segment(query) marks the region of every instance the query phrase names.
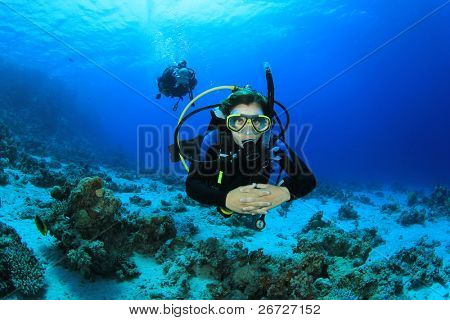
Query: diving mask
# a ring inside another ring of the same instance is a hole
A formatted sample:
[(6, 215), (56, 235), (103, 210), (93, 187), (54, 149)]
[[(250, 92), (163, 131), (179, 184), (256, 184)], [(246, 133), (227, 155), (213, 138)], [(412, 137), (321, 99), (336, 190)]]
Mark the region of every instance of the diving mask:
[(226, 120), (227, 128), (232, 131), (237, 132), (241, 131), (246, 125), (250, 121), (253, 128), (257, 133), (262, 133), (270, 129), (271, 125), (271, 119), (264, 115), (254, 115), (236, 114), (228, 115)]

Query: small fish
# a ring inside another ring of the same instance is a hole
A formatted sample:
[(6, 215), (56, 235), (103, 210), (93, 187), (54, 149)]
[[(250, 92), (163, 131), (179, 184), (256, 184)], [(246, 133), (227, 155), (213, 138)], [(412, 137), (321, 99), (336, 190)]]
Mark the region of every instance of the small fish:
[(36, 227), (42, 235), (46, 236), (48, 232), (48, 230), (47, 226), (43, 220), (37, 215), (36, 215), (34, 220)]

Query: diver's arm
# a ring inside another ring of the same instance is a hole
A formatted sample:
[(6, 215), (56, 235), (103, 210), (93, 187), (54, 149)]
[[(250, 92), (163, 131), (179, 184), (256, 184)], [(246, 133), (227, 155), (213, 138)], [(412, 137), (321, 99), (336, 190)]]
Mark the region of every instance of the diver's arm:
[(225, 207), (227, 192), (215, 187), (214, 179), (217, 179), (218, 170), (217, 166), (218, 162), (213, 160), (218, 158), (218, 149), (214, 142), (215, 137), (213, 131), (203, 138), (200, 150), (200, 157), (201, 161), (191, 163), (188, 176), (186, 180), (186, 192), (189, 197), (201, 203), (208, 205), (212, 205)]
[(281, 166), (288, 176), (283, 179), (283, 182), (280, 186), (287, 188), (291, 196), (289, 200), (294, 200), (304, 196), (311, 192), (315, 188), (317, 183), (315, 178), (311, 171), (307, 166), (297, 155), (289, 146), (286, 145), (286, 151), (280, 154), (281, 158), (280, 163)]
[(207, 178), (203, 176), (196, 170), (191, 170), (188, 177), (186, 181), (186, 192), (189, 197), (201, 203), (208, 205), (212, 205), (221, 207), (225, 207), (226, 198), (228, 192), (211, 187), (208, 182)]

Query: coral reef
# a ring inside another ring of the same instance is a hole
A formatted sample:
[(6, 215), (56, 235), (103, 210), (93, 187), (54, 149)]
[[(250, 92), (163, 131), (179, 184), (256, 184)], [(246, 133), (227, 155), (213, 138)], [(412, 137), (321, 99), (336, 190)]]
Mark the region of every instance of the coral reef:
[(175, 201), (171, 203), (171, 202), (162, 199), (160, 203), (161, 203), (160, 209), (163, 211), (168, 212), (178, 213), (187, 212), (188, 210), (187, 206), (197, 206), (196, 202), (190, 198), (184, 196), (180, 193), (178, 193), (174, 199)]
[(338, 214), (338, 218), (344, 220), (355, 220), (359, 218), (357, 211), (356, 211), (351, 203), (346, 203), (339, 208)]
[[(448, 279), (448, 270), (442, 267), (442, 260), (435, 255), (431, 245), (421, 241), (413, 248), (402, 250), (385, 262), (379, 262), (361, 265), (367, 256), (367, 251), (379, 244), (381, 239), (375, 240), (370, 244), (363, 244), (377, 238), (375, 229), (358, 235), (337, 230), (332, 226), (321, 223), (320, 213), (316, 213), (307, 225), (316, 227), (306, 227), (304, 231), (309, 230), (309, 235), (302, 235), (294, 252), (305, 254), (309, 252), (317, 254), (321, 251), (325, 258), (328, 277), (317, 278), (313, 283), (315, 298), (326, 299), (390, 299), (405, 298), (404, 288), (417, 288), (421, 286), (431, 286), (435, 281), (444, 285)], [(354, 255), (352, 248), (364, 248), (359, 255)], [(403, 277), (412, 275), (409, 282), (405, 284)], [(331, 235), (339, 234), (341, 240), (335, 240)], [(355, 245), (350, 245), (344, 238), (352, 239)], [(337, 247), (332, 244), (337, 242), (341, 244)]]
[(5, 186), (9, 183), (9, 179), (7, 174), (4, 172), (3, 168), (0, 167), (0, 186)]
[(427, 242), (424, 237), (412, 247), (408, 249), (403, 249), (385, 261), (378, 261), (366, 267), (352, 270), (340, 279), (337, 284), (337, 288), (346, 288), (350, 289), (362, 299), (386, 299), (407, 298), (404, 293), (404, 289), (416, 289), (425, 286), (430, 286), (435, 282), (445, 285), (449, 278), (450, 274), (447, 267), (444, 269), (442, 259), (437, 257), (434, 252), (434, 244)]
[(322, 220), (323, 216), (323, 211), (318, 211), (311, 217), (307, 224), (302, 230), (303, 233), (307, 233), (308, 231), (328, 227), (331, 225), (330, 222), (327, 222)]
[(16, 144), (14, 140), (11, 136), (10, 130), (8, 128), (4, 123), (0, 122), (0, 154), (2, 161), (2, 166), (5, 166), (9, 164), (15, 163), (18, 157), (18, 152)]
[[(48, 227), (50, 232), (58, 241), (58, 245), (66, 255), (65, 264), (72, 269), (80, 270), (85, 277), (92, 279), (97, 275), (114, 276), (122, 269), (122, 265), (129, 264), (128, 258), (130, 254), (126, 255), (121, 247), (126, 246), (127, 240), (120, 232), (120, 201), (112, 196), (111, 191), (103, 189), (103, 181), (98, 177), (82, 179), (77, 187), (71, 191), (66, 200), (56, 202), (52, 211), (43, 218)], [(128, 276), (138, 275), (135, 268), (127, 268), (131, 271)]]
[(326, 296), (327, 301), (328, 300), (358, 300), (359, 298), (354, 292), (348, 289), (333, 288)]
[(32, 251), (22, 242), (20, 237), (15, 230), (0, 221), (0, 298), (15, 292), (26, 298), (38, 298), (43, 294), (44, 286), (44, 270), (41, 263), (35, 257)]
[[(208, 287), (211, 297), (215, 299), (313, 299), (328, 298), (332, 296), (336, 299), (354, 299), (358, 296), (346, 288), (330, 293), (334, 286), (333, 282), (328, 271), (331, 265), (335, 263), (332, 258), (325, 252), (318, 252), (314, 250), (303, 252), (299, 255), (295, 255), (292, 259), (276, 259), (263, 253), (261, 249), (250, 252), (239, 243), (230, 248), (226, 248), (216, 239), (211, 238), (189, 246), (182, 242), (190, 254), (184, 254), (183, 249), (174, 244), (163, 246), (157, 254), (158, 258), (167, 265), (166, 269), (168, 273), (174, 272), (173, 278), (183, 279), (180, 277), (187, 274), (196, 275), (205, 274), (218, 280), (218, 283), (209, 284)], [(173, 252), (174, 247), (183, 255), (186, 260), (180, 269), (180, 263)], [(178, 265), (175, 269), (172, 264)]]
[[(355, 296), (359, 299), (365, 299), (382, 300), (403, 299), (407, 297), (404, 294), (404, 287), (401, 279), (398, 275), (394, 274), (387, 268), (386, 263), (381, 262), (377, 262), (367, 266), (353, 269), (349, 272), (345, 273), (341, 277), (337, 277), (336, 286), (337, 290), (345, 290), (345, 296)], [(334, 298), (329, 296), (328, 296), (325, 298)]]
[(64, 187), (58, 186), (53, 187), (50, 192), (51, 197), (56, 200), (61, 201), (68, 199), (68, 198), (70, 195), (70, 185), (65, 185)]
[(384, 214), (385, 213), (391, 214), (399, 211), (400, 210), (400, 206), (396, 203), (387, 203), (382, 205), (381, 210)]
[(402, 211), (398, 219), (397, 220), (398, 223), (404, 226), (408, 226), (414, 224), (423, 224), (425, 223), (426, 213), (425, 208), (420, 210), (416, 208), (413, 208)]
[(153, 253), (168, 239), (176, 235), (176, 231), (173, 222), (169, 217), (155, 217), (147, 220), (136, 215), (128, 215), (127, 219), (123, 218), (124, 210), (121, 206), (120, 200), (114, 197), (111, 191), (104, 187), (104, 181), (99, 177), (89, 177), (81, 180), (75, 188), (67, 192), (62, 189), (53, 189), (56, 200), (52, 211), (42, 218), (48, 226), (49, 231), (58, 241), (58, 245), (65, 255), (65, 263), (69, 268), (80, 271), (86, 278), (93, 279), (97, 276), (113, 277), (122, 280), (134, 277), (139, 274), (134, 263), (130, 259), (134, 250), (146, 253)]
[(169, 216), (156, 216), (158, 217), (144, 218), (138, 218), (131, 223), (129, 222), (126, 224), (131, 235), (130, 240), (132, 248), (140, 253), (149, 254), (153, 254), (168, 240), (175, 237), (177, 232), (173, 219)]
[[(343, 257), (356, 260), (352, 263), (360, 265), (366, 261), (372, 248), (382, 243), (383, 241), (377, 234), (376, 229), (366, 229), (350, 232), (346, 232), (331, 225), (323, 227), (308, 228), (309, 232), (305, 234), (303, 232), (299, 234), (297, 245), (293, 252), (295, 253), (316, 252), (320, 252), (329, 256), (338, 257)], [(317, 216), (312, 217), (316, 220), (315, 224), (318, 225), (317, 220)]]
[(108, 186), (112, 191), (120, 193), (139, 193), (141, 192), (141, 188), (135, 184), (126, 183), (122, 184), (114, 182), (115, 181), (110, 180), (108, 183)]
[(47, 188), (60, 185), (64, 185), (66, 181), (66, 178), (64, 174), (57, 172), (53, 172), (50, 170), (46, 168), (41, 168), (30, 180), (30, 182), (34, 185), (38, 187)]
[(450, 197), (450, 192), (446, 187), (442, 186), (436, 186), (429, 199), (428, 200), (428, 204), (435, 207), (446, 207), (449, 203), (448, 204)]
[[(373, 292), (368, 295), (364, 295), (362, 291), (363, 284), (354, 287), (353, 282), (344, 280), (351, 274), (357, 273), (357, 270), (365, 270), (370, 252), (383, 241), (377, 234), (376, 229), (366, 229), (359, 231), (347, 232), (337, 228), (332, 223), (323, 222), (320, 212), (312, 217), (304, 231), (309, 231), (305, 234), (300, 234), (297, 246), (294, 250), (294, 253), (305, 254), (322, 254), (325, 258), (327, 265), (327, 277), (323, 277), (315, 280), (314, 285), (315, 298), (320, 299), (376, 299), (374, 292), (380, 291), (377, 281), (377, 276), (373, 275), (372, 278), (364, 278), (368, 281), (374, 282), (374, 287)], [(391, 295), (391, 299), (401, 292), (394, 291)], [(317, 227), (310, 227), (313, 225)]]
[(141, 197), (137, 196), (139, 195), (135, 195), (129, 198), (130, 202), (131, 203), (141, 207), (147, 207), (151, 206), (152, 202), (151, 200), (146, 200)]
[(318, 212), (312, 218), (299, 236), (299, 241), (292, 258), (274, 257), (264, 254), (262, 249), (251, 251), (243, 247), (242, 243), (238, 242), (231, 246), (226, 246), (215, 238), (210, 238), (193, 243), (185, 238), (172, 238), (159, 248), (155, 256), (157, 261), (164, 264), (164, 269), (170, 279), (179, 279), (168, 284), (182, 288), (176, 295), (185, 298), (185, 292), (189, 284), (186, 280), (186, 275), (208, 277), (217, 281), (208, 285), (209, 295), (215, 299), (323, 299), (327, 298), (342, 299), (355, 299), (361, 297), (349, 285), (338, 288), (337, 284), (341, 278), (351, 271), (359, 268), (366, 260), (372, 248), (378, 245), (382, 241), (377, 235), (376, 230), (372, 229), (349, 233), (335, 227), (330, 222), (322, 221), (322, 212)]
[(172, 191), (175, 189), (183, 190), (184, 192), (184, 185), (185, 181), (183, 176), (170, 175), (164, 174), (160, 174), (162, 175), (155, 175), (155, 178), (159, 181), (169, 186), (173, 187), (173, 189), (168, 191)]
[(409, 192), (407, 198), (407, 205), (410, 206), (414, 206), (419, 203), (419, 199), (417, 193), (415, 192)]
[(429, 206), (430, 210), (429, 215), (431, 219), (442, 218), (440, 217), (445, 217), (450, 218), (450, 191), (446, 187), (442, 186), (436, 186), (432, 193), (431, 193), (430, 197), (426, 197), (423, 199), (423, 203)]
[(427, 237), (422, 237), (413, 247), (401, 250), (394, 255), (387, 263), (389, 270), (397, 274), (410, 277), (407, 281), (408, 288), (416, 289), (425, 286), (430, 286), (435, 282), (445, 285), (450, 280), (449, 276), (450, 276), (449, 270), (444, 268), (442, 259), (435, 255), (434, 249), (439, 243), (428, 241)]
[(75, 183), (81, 175), (80, 174), (72, 175), (69, 169), (64, 173), (63, 173), (51, 168), (45, 161), (32, 156), (25, 152), (23, 146), (16, 142), (11, 136), (9, 129), (4, 124), (0, 123), (0, 164), (0, 181), (4, 173), (3, 168), (8, 167), (17, 169), (28, 175), (27, 180), (37, 187), (47, 188), (59, 185), (63, 185), (68, 181)]

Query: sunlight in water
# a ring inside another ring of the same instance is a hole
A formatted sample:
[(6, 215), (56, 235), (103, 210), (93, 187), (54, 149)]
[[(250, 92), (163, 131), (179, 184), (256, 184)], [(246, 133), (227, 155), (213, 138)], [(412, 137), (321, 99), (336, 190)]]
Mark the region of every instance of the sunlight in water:
[[(99, 299), (180, 300), (292, 300), (298, 316), (308, 313), (301, 300), (410, 299), (448, 299), (450, 274), (450, 149), (447, 142), (450, 123), (449, 69), (450, 1), (442, 0), (375, 0), (0, 0), (0, 299), (95, 300)], [(236, 111), (245, 115), (247, 127), (232, 126)], [(0, 315), (14, 320), (23, 309), (11, 309), (14, 316), (5, 316), (5, 305), (0, 301)], [(59, 319), (48, 314), (57, 309), (47, 308), (41, 314), (48, 319)], [(279, 314), (275, 304), (265, 314)]]
[(256, 1), (224, 0), (213, 1), (203, 0), (192, 0), (162, 1), (155, 0), (150, 3), (151, 16), (157, 19), (169, 22), (190, 21), (196, 24), (227, 23), (232, 23), (236, 21), (240, 23), (250, 20), (257, 17), (260, 18), (267, 14), (273, 14), (277, 12), (281, 9), (291, 5), (293, 1), (285, 1), (281, 2), (275, 1)]

